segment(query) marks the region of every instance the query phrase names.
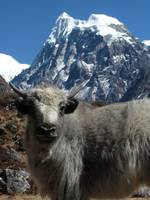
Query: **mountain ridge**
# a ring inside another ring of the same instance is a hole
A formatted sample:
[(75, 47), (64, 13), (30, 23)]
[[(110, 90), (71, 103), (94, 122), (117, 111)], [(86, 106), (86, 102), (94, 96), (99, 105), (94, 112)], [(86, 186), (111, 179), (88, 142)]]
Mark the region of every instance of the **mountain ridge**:
[[(71, 31), (76, 28), (84, 29), (85, 28), (91, 28), (92, 31), (96, 31), (97, 33), (98, 34), (104, 36), (110, 35), (114, 38), (111, 39), (117, 39), (120, 37), (121, 39), (122, 35), (128, 42), (134, 42), (129, 40), (133, 39), (134, 38), (129, 38), (127, 34), (124, 32), (128, 32), (128, 34), (130, 34), (124, 24), (115, 18), (102, 14), (91, 14), (88, 18), (87, 20), (83, 20), (75, 19), (66, 13), (65, 12), (61, 14), (56, 21), (56, 26), (53, 28), (51, 33), (47, 41), (52, 42), (56, 42), (56, 38), (58, 37), (58, 38), (62, 36), (60, 33), (63, 33), (63, 36), (65, 36), (65, 37), (70, 34)], [(55, 33), (55, 38), (54, 36)]]
[[(130, 33), (125, 25), (116, 19), (105, 15), (92, 14), (88, 20), (78, 20), (73, 18), (64, 12), (56, 21), (56, 26), (53, 28), (51, 33), (29, 69), (25, 70), (13, 80), (13, 83), (19, 85), (23, 88), (33, 87), (43, 82), (55, 84), (60, 88), (69, 89), (81, 81), (86, 80), (87, 83), (79, 95), (82, 98), (89, 101), (101, 99), (110, 102), (116, 102), (124, 99), (128, 100), (133, 95), (128, 95), (128, 90), (132, 91), (131, 88), (136, 88), (139, 92), (137, 80), (140, 80), (142, 85), (141, 76), (146, 81), (145, 74), (149, 73), (150, 61), (149, 52), (147, 47)], [(149, 92), (147, 90), (142, 94), (135, 94), (135, 97), (149, 96)], [(96, 24), (100, 24), (99, 28)]]

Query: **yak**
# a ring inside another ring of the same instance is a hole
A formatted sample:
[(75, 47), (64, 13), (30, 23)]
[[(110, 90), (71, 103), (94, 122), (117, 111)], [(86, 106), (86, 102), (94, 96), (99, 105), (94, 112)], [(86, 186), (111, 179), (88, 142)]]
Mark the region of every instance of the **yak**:
[(45, 88), (36, 88), (25, 91), (17, 88), (12, 84), (10, 84), (14, 91), (20, 96), (16, 102), (17, 109), (23, 114), (28, 116), (27, 126), (25, 136), (25, 144), (28, 160), (29, 169), (32, 176), (39, 189), (42, 196), (48, 196), (53, 200), (87, 200), (91, 198), (122, 198), (130, 195), (142, 185), (150, 185), (150, 99), (134, 100), (123, 103), (117, 103), (101, 106), (96, 106), (80, 100), (75, 96), (81, 88), (75, 89), (70, 92), (65, 91), (53, 86)]

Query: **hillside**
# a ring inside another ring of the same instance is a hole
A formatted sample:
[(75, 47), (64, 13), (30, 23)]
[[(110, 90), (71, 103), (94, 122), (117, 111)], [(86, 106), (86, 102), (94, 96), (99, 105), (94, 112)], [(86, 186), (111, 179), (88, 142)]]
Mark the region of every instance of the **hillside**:
[(23, 141), (23, 136), (25, 129), (26, 119), (21, 115), (17, 112), (14, 106), (14, 100), (18, 97), (12, 92), (7, 83), (1, 76), (0, 78), (0, 194), (11, 194), (29, 192), (33, 192), (32, 182), (28, 172), (27, 173), (26, 167), (26, 156)]

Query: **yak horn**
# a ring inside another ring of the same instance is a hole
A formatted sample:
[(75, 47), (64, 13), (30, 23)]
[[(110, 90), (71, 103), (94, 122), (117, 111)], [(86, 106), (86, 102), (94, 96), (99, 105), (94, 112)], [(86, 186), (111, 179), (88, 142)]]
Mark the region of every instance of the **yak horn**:
[(20, 90), (14, 85), (10, 82), (9, 84), (10, 86), (15, 92), (17, 94), (23, 98), (26, 98), (27, 97), (27, 93), (25, 93), (25, 92)]
[(75, 86), (69, 91), (68, 98), (72, 98), (78, 94), (81, 89), (82, 91), (82, 88), (86, 85), (87, 81), (83, 81), (83, 82), (76, 86)]

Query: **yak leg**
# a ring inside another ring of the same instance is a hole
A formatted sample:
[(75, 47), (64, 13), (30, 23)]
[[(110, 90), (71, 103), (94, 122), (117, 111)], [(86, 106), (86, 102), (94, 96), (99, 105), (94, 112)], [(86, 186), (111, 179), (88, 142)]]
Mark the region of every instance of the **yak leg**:
[(88, 195), (85, 191), (82, 191), (82, 188), (79, 188), (79, 185), (75, 185), (73, 186), (72, 184), (72, 187), (68, 187), (68, 185), (67, 183), (62, 191), (62, 189), (61, 187), (61, 192), (60, 190), (57, 194), (57, 198), (56, 196), (55, 200), (89, 200)]

